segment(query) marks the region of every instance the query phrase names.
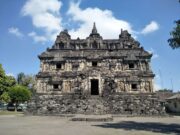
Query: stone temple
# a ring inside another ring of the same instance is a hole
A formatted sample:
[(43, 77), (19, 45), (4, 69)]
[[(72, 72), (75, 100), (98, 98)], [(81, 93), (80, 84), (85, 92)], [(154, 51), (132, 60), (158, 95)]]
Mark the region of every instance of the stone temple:
[(29, 104), (29, 112), (36, 114), (80, 114), (124, 114), (147, 115), (158, 115), (164, 113), (163, 107), (158, 98), (154, 93), (153, 86), (153, 79), (155, 75), (153, 73), (150, 66), (150, 62), (152, 55), (141, 47), (139, 42), (134, 39), (126, 30), (121, 30), (121, 32), (118, 39), (105, 39), (98, 33), (95, 23), (90, 34), (86, 39), (72, 39), (67, 30), (62, 31), (57, 37), (53, 46), (49, 48), (39, 56), (40, 62), (40, 72), (36, 75), (37, 86), (36, 95)]

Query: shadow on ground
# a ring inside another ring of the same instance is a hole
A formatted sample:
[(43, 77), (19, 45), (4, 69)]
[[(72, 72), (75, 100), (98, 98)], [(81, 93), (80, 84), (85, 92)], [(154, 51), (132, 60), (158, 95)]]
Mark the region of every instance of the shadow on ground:
[(147, 131), (159, 133), (164, 133), (168, 134), (172, 133), (176, 135), (180, 135), (180, 124), (167, 124), (151, 122), (142, 122), (126, 121), (121, 121), (123, 122), (113, 123), (106, 123), (99, 125), (92, 125), (95, 126), (105, 128), (123, 129), (126, 130), (132, 130)]

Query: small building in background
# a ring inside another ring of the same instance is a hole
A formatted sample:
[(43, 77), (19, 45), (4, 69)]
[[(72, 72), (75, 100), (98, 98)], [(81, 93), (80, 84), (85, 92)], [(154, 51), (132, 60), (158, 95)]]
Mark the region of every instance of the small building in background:
[(167, 112), (174, 113), (180, 113), (180, 93), (179, 93), (175, 94), (175, 95), (170, 97), (166, 99), (166, 106)]

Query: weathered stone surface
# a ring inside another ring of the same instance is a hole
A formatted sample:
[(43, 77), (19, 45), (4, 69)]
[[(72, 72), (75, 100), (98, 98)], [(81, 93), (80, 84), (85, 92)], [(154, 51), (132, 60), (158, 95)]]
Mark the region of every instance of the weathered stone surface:
[(80, 114), (77, 115), (70, 119), (73, 121), (95, 121), (106, 122), (114, 120), (113, 119), (112, 115), (78, 115)]
[(85, 39), (72, 39), (67, 30), (61, 32), (58, 36), (52, 48), (48, 49), (39, 56), (40, 62), (41, 60), (40, 71), (36, 76), (37, 84), (37, 94), (29, 104), (28, 111), (33, 114), (55, 115), (58, 114), (118, 114), (143, 115), (160, 115), (165, 113), (157, 97), (153, 93), (153, 85), (152, 81), (154, 76), (150, 66), (150, 60), (153, 55), (146, 51), (141, 47), (139, 42), (132, 38), (130, 34), (126, 30), (121, 32), (118, 39), (103, 39), (97, 31), (95, 24), (94, 25), (91, 34)]
[(126, 30), (121, 32), (118, 39), (103, 39), (97, 31), (97, 30), (94, 24), (91, 34), (85, 39), (72, 39), (67, 30), (60, 32), (52, 48), (48, 49), (39, 56), (41, 62), (40, 67), (40, 71), (37, 75), (37, 93), (54, 93), (58, 94), (65, 93), (74, 93), (79, 92), (79, 90), (90, 94), (92, 86), (91, 81), (93, 79), (98, 79), (99, 94), (101, 95), (105, 88), (110, 91), (123, 92), (130, 92), (137, 93), (142, 92), (144, 93), (153, 92), (153, 85), (152, 80), (154, 76), (150, 66), (150, 60), (153, 55), (146, 51), (141, 47), (139, 42), (132, 38), (130, 34)]
[(38, 95), (36, 101), (31, 101), (28, 107), (28, 111), (32, 113), (33, 114), (46, 115), (67, 114), (97, 114), (101, 115), (106, 114), (116, 114), (127, 115), (125, 114), (134, 115), (146, 115), (150, 116), (155, 115), (165, 115), (165, 112), (164, 107), (158, 99), (157, 95), (151, 94), (131, 94), (123, 93), (119, 94), (110, 94), (107, 98), (107, 96), (102, 97), (96, 96), (90, 96), (88, 97), (71, 94), (59, 95)]

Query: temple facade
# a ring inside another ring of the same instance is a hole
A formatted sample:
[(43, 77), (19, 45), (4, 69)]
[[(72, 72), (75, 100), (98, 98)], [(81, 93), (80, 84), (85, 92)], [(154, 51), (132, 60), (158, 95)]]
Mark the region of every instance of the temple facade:
[(141, 47), (139, 42), (134, 39), (126, 30), (122, 30), (117, 39), (104, 39), (98, 32), (94, 23), (93, 29), (89, 36), (85, 39), (72, 39), (67, 30), (62, 31), (57, 37), (53, 46), (49, 48), (39, 56), (40, 62), (40, 72), (36, 75), (37, 83), (37, 93), (48, 94), (79, 93), (77, 92), (85, 93), (91, 95), (97, 95), (101, 96), (105, 92), (128, 93), (153, 93), (153, 81), (154, 75), (151, 69), (150, 62), (152, 55)]
[(67, 30), (62, 31), (57, 37), (55, 42), (52, 48), (48, 49), (39, 56), (40, 62), (40, 71), (36, 76), (36, 80), (37, 84), (36, 93), (32, 99), (28, 104), (27, 112), (31, 114), (38, 115), (84, 114), (95, 114), (102, 115), (100, 114), (125, 115), (162, 115), (166, 114), (163, 105), (156, 94), (153, 90), (153, 81), (154, 75), (150, 66), (150, 60), (153, 55), (146, 51), (141, 47), (139, 42), (132, 38), (130, 34), (125, 30), (122, 29), (118, 39), (103, 39), (98, 32), (94, 23), (92, 31), (86, 39), (72, 39)]

